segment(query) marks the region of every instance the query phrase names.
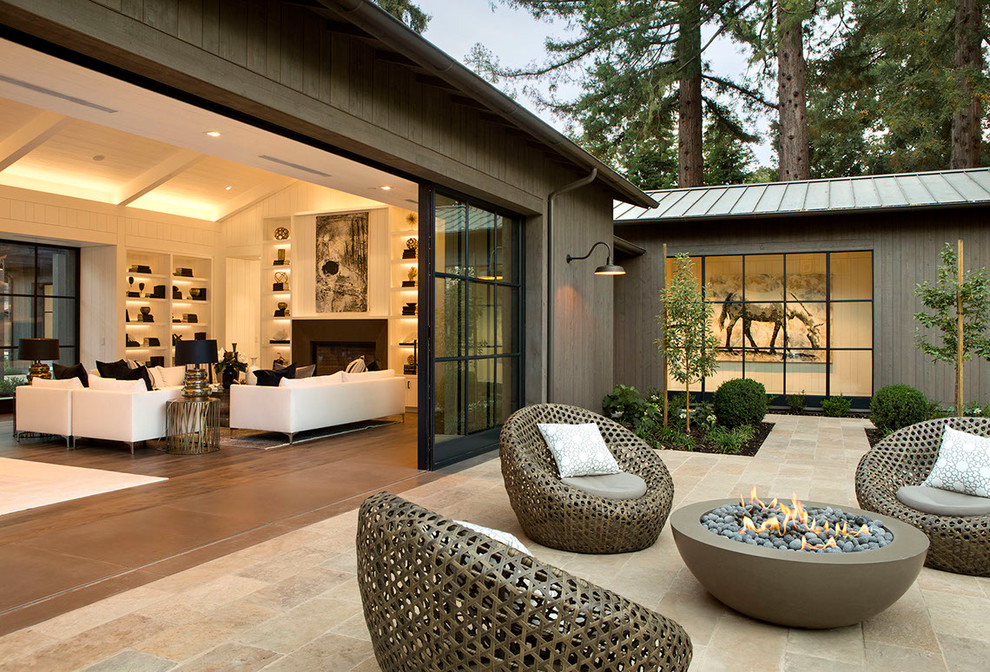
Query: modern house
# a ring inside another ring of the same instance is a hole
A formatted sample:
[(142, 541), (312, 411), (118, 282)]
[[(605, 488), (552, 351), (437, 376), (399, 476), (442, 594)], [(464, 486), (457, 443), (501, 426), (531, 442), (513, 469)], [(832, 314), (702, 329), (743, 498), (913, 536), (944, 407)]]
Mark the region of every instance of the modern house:
[(174, 340), (207, 337), (240, 351), (264, 369), (279, 361), (336, 368), (359, 354), (407, 376), (407, 408), (420, 410), (417, 462), (430, 470), (487, 449), (496, 443), (498, 427), (516, 407), (547, 398), (593, 408), (613, 385), (613, 280), (592, 274), (598, 259), (566, 265), (566, 255), (582, 255), (598, 241), (612, 242), (612, 201), (650, 209), (654, 200), (367, 0), (253, 0), (242, 2), (9, 0), (0, 2), (0, 228), (5, 288), (3, 362), (12, 367), (20, 337), (58, 337), (63, 364), (126, 359), (169, 365)]
[[(655, 191), (649, 193), (659, 203), (654, 209), (618, 203), (615, 210), (615, 235), (630, 243), (621, 261), (628, 274), (615, 280), (615, 380), (644, 389), (661, 384), (662, 370), (654, 340), (658, 337), (659, 292), (665, 279), (663, 244), (669, 257), (683, 253), (695, 258), (699, 279), (710, 284), (721, 360), (718, 374), (704, 381), (703, 391), (712, 392), (726, 379), (744, 376), (760, 381), (771, 395), (806, 394), (810, 403), (841, 393), (863, 408), (876, 389), (900, 382), (918, 388), (930, 398), (951, 402), (954, 397), (954, 367), (934, 363), (915, 345), (916, 314), (922, 307), (915, 293), (916, 283), (935, 280), (943, 245), (964, 239), (963, 269), (990, 265), (990, 170), (983, 169)], [(990, 380), (990, 363), (975, 357), (966, 367), (964, 399), (985, 403)]]

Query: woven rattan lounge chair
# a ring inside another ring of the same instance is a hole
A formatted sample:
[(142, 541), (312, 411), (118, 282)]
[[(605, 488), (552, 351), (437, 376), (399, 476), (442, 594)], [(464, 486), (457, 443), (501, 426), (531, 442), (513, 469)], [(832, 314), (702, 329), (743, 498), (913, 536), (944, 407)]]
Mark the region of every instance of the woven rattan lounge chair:
[(378, 664), (386, 672), (407, 672), (461, 670), (522, 671), (547, 670), (687, 670), (693, 653), (689, 637), (679, 624), (626, 599), (386, 492), (369, 497), (360, 508), (357, 537), (358, 580), (366, 619)]
[[(556, 404), (543, 404), (524, 407), (516, 412), (505, 422), (500, 439), (501, 468), (510, 503), (525, 533), (537, 543), (559, 549), (583, 553), (616, 553), (640, 550), (654, 544), (670, 512), (673, 494), (673, 482), (669, 472), (657, 453), (625, 427), (609, 419), (582, 408)], [(595, 496), (562, 483), (553, 457), (538, 429), (537, 423), (584, 423), (595, 422), (621, 470), (638, 475), (646, 481), (647, 494), (635, 499), (617, 500)]]
[(990, 419), (954, 417), (923, 422), (900, 429), (885, 438), (864, 455), (858, 466), (855, 481), (857, 497), (860, 507), (902, 520), (921, 530), (929, 537), (930, 547), (925, 564), (931, 568), (962, 574), (990, 576), (990, 516), (942, 516), (913, 509), (900, 502), (895, 494), (901, 486), (920, 485), (933, 468), (941, 443), (944, 426), (982, 436), (990, 436)]

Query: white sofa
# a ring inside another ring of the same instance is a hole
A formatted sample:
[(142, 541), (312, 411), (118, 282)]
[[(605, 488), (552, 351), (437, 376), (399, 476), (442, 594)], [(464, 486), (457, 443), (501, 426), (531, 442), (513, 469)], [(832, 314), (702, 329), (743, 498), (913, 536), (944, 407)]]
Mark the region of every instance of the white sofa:
[(406, 383), (402, 376), (396, 376), (392, 370), (351, 374), (339, 372), (332, 375), (293, 380), (283, 379), (279, 386), (235, 385), (230, 388), (230, 428), (278, 432), (287, 434), (291, 444), (295, 433), (394, 415), (404, 415)]
[(15, 434), (19, 441), (22, 434), (35, 433), (61, 436), (65, 438), (67, 447), (71, 446), (73, 434), (71, 412), (71, 396), (73, 391), (83, 389), (81, 382), (76, 377), (64, 380), (33, 379), (32, 384), (18, 386), (15, 390)]
[(72, 391), (71, 413), (72, 433), (74, 438), (89, 438), (128, 443), (133, 456), (134, 443), (164, 437), (166, 433), (166, 417), (165, 408), (168, 401), (181, 397), (181, 388), (171, 388), (159, 390), (147, 390), (143, 381), (106, 381), (110, 383), (138, 383), (130, 389), (93, 389), (101, 384), (100, 379), (90, 378), (91, 387)]

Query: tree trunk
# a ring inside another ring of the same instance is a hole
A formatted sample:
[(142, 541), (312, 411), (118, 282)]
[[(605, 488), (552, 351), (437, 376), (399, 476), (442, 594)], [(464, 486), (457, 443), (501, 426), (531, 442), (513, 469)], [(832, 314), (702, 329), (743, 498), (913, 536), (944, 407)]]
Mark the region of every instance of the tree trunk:
[(964, 275), (963, 266), (963, 240), (959, 238), (957, 256), (957, 299), (956, 303), (957, 313), (957, 347), (955, 393), (956, 416), (961, 417), (963, 413), (963, 370), (965, 346), (964, 341), (964, 325), (962, 295)]
[(802, 22), (795, 12), (785, 8), (779, 0), (777, 4), (778, 48), (778, 87), (779, 141), (778, 153), (779, 163), (779, 176), (781, 181), (805, 180), (809, 178), (809, 147), (806, 111), (806, 67), (803, 52)]
[[(690, 375), (686, 375), (685, 390), (685, 411), (686, 431), (689, 435), (690, 431)], [(689, 372), (689, 358), (687, 349), (685, 349), (685, 372)]]
[(680, 3), (679, 29), (677, 51), (680, 74), (679, 86), (678, 135), (678, 186), (682, 188), (703, 185), (701, 67), (701, 45), (700, 0), (685, 0)]
[(980, 0), (956, 0), (956, 11), (954, 21), (955, 44), (954, 67), (959, 97), (953, 114), (951, 132), (951, 150), (950, 169), (974, 168), (980, 166), (982, 108), (979, 97), (973, 93), (973, 77), (978, 77), (983, 68), (981, 41), (982, 12)]

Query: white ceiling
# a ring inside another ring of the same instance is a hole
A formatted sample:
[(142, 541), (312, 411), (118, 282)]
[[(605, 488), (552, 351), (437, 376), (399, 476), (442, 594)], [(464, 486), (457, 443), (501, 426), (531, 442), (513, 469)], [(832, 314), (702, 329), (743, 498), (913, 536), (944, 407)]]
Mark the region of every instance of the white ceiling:
[[(295, 180), (306, 181), (408, 209), (417, 203), (418, 188), (416, 183), (141, 88), (4, 40), (0, 40), (0, 184), (213, 221), (218, 221), (288, 186)], [(210, 131), (220, 132), (217, 138), (206, 134)]]

